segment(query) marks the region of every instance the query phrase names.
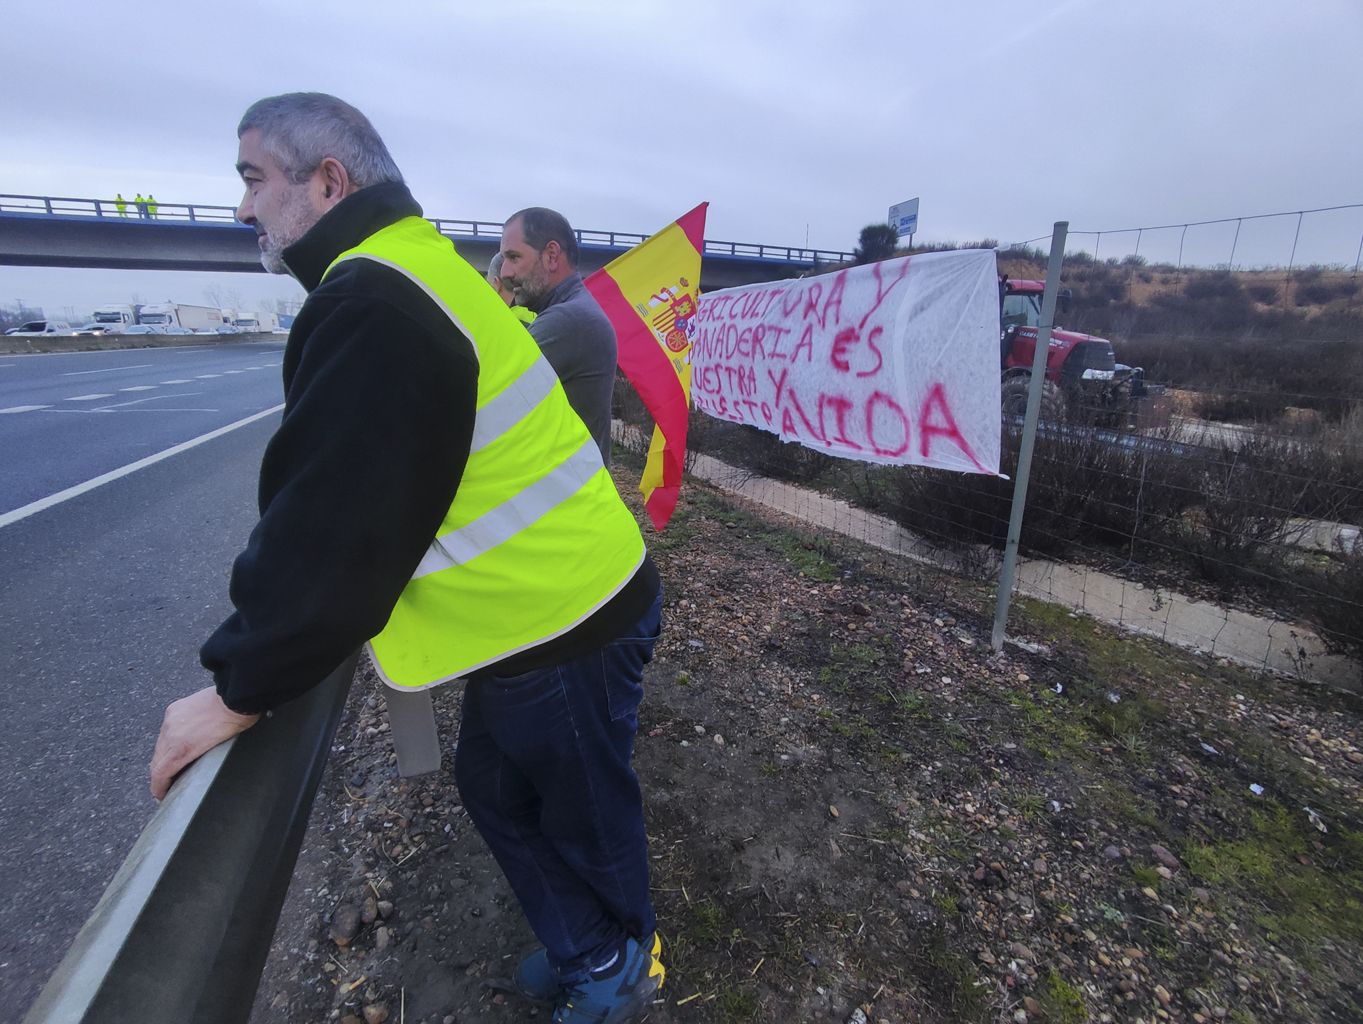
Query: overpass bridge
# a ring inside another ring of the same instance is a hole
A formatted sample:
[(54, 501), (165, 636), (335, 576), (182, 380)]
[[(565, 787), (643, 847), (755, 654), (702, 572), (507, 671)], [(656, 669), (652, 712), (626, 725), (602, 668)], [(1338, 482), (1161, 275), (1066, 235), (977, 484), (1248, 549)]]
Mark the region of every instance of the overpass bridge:
[[(235, 207), (160, 203), (153, 219), (129, 200), (125, 214), (120, 214), (112, 200), (0, 194), (0, 265), (83, 268), (263, 272), (254, 230), (235, 221)], [(700, 287), (710, 290), (801, 275), (814, 269), (851, 261), (853, 253), (705, 239)], [(429, 217), (440, 232), (451, 239), (462, 256), (483, 272), (500, 243), (502, 223)], [(591, 273), (647, 238), (647, 234), (577, 229), (582, 272)]]

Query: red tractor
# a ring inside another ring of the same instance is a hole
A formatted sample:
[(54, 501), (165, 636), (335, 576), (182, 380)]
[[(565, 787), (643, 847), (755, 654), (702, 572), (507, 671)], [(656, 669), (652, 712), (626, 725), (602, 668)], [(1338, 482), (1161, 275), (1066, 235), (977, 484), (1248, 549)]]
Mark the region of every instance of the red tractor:
[[(1134, 426), (1135, 400), (1145, 395), (1144, 370), (1117, 363), (1109, 340), (1056, 327), (1052, 331), (1041, 399), (1040, 418), (1053, 421), (1072, 420), (1122, 427)], [(1033, 361), (1039, 329), (1044, 281), (1000, 278), (1002, 371), (1002, 409), (1005, 416), (1023, 416), (1026, 410)], [(1070, 294), (1067, 288), (1059, 294), (1058, 312), (1068, 313)]]

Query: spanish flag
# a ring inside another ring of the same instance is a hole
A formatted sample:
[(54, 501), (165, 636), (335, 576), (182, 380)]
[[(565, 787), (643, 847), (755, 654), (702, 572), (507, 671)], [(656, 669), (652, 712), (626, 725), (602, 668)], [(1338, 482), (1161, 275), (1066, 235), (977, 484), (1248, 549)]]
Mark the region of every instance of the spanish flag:
[(613, 324), (617, 335), (619, 366), (639, 394), (656, 424), (640, 486), (649, 516), (658, 532), (668, 523), (677, 502), (683, 471), (690, 397), (690, 346), (695, 333), (705, 216), (708, 203), (703, 203), (588, 277), (584, 283)]

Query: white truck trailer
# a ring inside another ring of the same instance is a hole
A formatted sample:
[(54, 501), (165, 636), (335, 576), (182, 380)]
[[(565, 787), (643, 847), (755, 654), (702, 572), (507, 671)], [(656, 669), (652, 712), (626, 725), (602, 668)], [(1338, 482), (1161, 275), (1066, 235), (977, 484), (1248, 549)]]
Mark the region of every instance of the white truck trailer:
[(269, 333), (279, 329), (279, 318), (277, 314), (264, 312), (246, 311), (236, 315), (232, 322), (237, 327), (244, 332), (255, 333)]
[(146, 325), (167, 327), (176, 326), (193, 331), (204, 330), (213, 330), (223, 325), (222, 312), (217, 308), (165, 302), (143, 305), (138, 314), (138, 323)]

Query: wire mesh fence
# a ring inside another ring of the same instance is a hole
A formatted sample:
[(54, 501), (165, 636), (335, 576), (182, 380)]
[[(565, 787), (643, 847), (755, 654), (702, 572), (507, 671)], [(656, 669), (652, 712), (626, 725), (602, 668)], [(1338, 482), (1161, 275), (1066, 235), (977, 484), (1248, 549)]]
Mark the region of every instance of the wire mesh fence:
[[(1067, 255), (1060, 282), (1073, 293), (1063, 327), (1109, 339), (1119, 363), (1143, 366), (1150, 389), (1129, 421), (1116, 426), (1080, 400), (1051, 409), (1038, 434), (1021, 540), (1023, 558), (1015, 588), (1154, 636), (1245, 662), (1358, 688), (1363, 642), (1363, 294), (1355, 261), (1301, 266), (1298, 231), (1273, 268), (1238, 269), (1231, 251), (1221, 267), (1153, 263), (1117, 248), (1112, 233), (1073, 233), (1092, 238), (1096, 251)], [(914, 467), (882, 467), (836, 459), (758, 430), (692, 413), (689, 443), (692, 473), (805, 520), (933, 566), (986, 581), (996, 574), (1010, 515), (1011, 481)], [(1016, 246), (999, 251), (1000, 272), (1019, 279), (1044, 276), (1044, 252)], [(1004, 416), (1001, 472), (1016, 474), (1021, 421)], [(646, 434), (652, 424), (625, 385), (617, 411)], [(1315, 213), (1363, 219), (1363, 205)], [(1136, 241), (1170, 229), (1158, 226), (1131, 230)]]

